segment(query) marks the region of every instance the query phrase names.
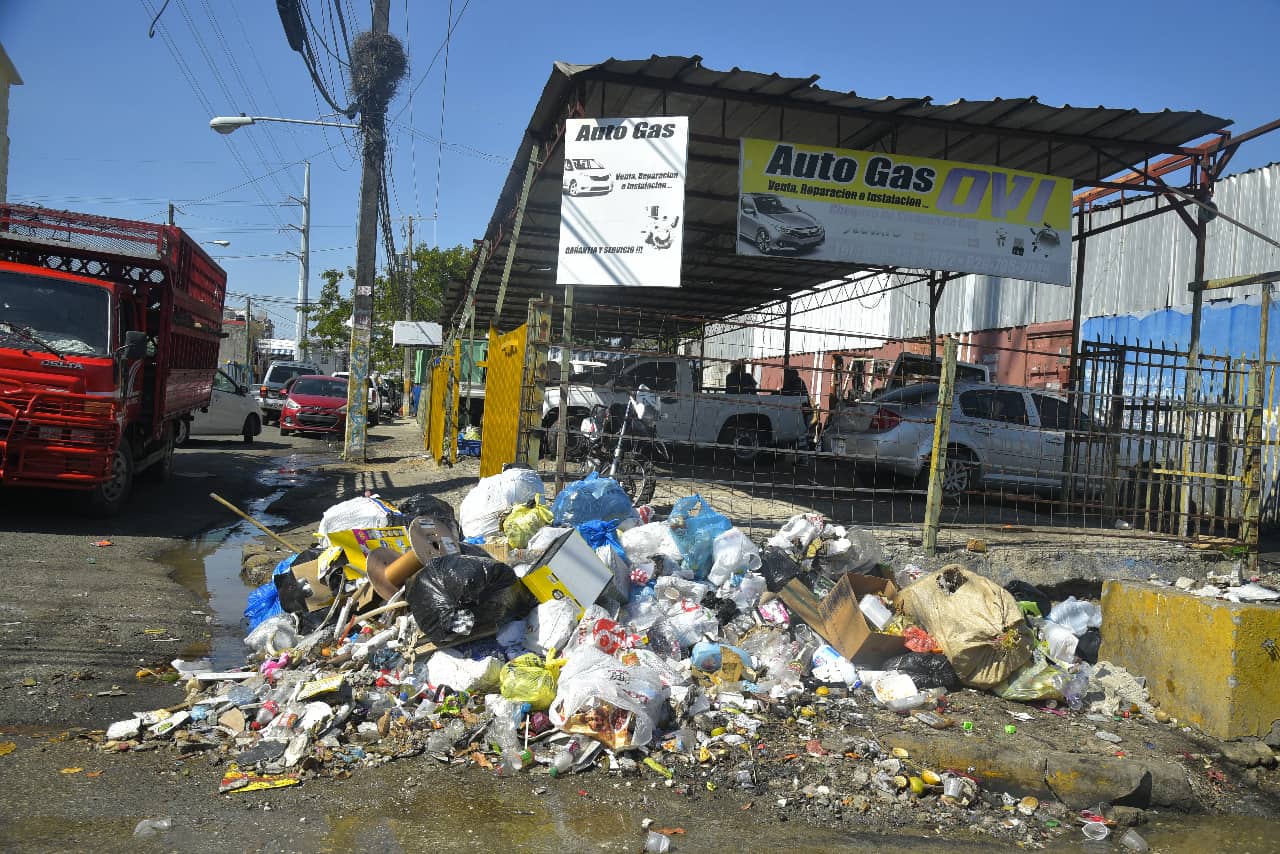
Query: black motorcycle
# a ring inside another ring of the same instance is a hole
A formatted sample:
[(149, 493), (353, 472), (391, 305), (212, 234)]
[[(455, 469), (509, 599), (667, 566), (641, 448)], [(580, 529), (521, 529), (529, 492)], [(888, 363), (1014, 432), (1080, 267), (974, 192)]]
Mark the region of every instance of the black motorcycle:
[(626, 404), (617, 404), (608, 408), (601, 404), (596, 404), (588, 418), (583, 419), (580, 429), (585, 441), (584, 474), (593, 471), (601, 476), (615, 479), (635, 505), (644, 505), (652, 500), (656, 488), (655, 459), (669, 460), (669, 454), (664, 443), (657, 438), (656, 423), (658, 412), (658, 398), (643, 388), (629, 396)]

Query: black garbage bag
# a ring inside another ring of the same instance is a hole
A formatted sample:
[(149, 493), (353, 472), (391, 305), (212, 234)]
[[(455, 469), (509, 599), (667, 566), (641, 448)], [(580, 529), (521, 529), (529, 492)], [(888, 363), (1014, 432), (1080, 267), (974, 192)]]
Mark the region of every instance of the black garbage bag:
[(511, 567), (489, 557), (455, 554), (433, 559), (406, 584), (405, 592), (410, 611), (423, 634), (431, 641), (438, 643), (472, 635), (482, 615), (493, 613), (495, 600), (500, 601), (507, 590), (518, 582)]
[(1079, 637), (1076, 648), (1076, 655), (1089, 664), (1097, 664), (1101, 639), (1099, 628), (1091, 628)]
[(761, 558), (762, 564), (758, 572), (765, 578), (767, 589), (772, 592), (779, 592), (790, 580), (799, 577), (805, 570), (782, 550), (772, 546), (766, 546), (761, 552)]
[(406, 526), (415, 518), (425, 516), (436, 521), (446, 523), (460, 533), (460, 527), (453, 507), (448, 502), (429, 492), (419, 492), (397, 502), (396, 505), (399, 509), (399, 514), (388, 520), (388, 524)]
[(960, 689), (962, 684), (946, 656), (940, 653), (927, 653), (909, 652), (886, 660), (881, 667), (885, 670), (898, 670), (908, 674), (919, 689), (942, 688), (951, 691)]
[(1051, 598), (1044, 592), (1037, 587), (1021, 580), (1014, 580), (1005, 585), (1005, 590), (1011, 594), (1016, 601), (1029, 601), (1035, 603), (1039, 609), (1042, 617), (1048, 618), (1052, 604)]

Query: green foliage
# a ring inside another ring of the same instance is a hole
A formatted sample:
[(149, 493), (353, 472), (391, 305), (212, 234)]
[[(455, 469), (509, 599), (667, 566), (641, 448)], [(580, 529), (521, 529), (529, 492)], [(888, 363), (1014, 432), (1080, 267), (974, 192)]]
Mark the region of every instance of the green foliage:
[[(410, 318), (416, 320), (432, 320), (438, 317), (448, 283), (452, 280), (465, 280), (470, 271), (474, 250), (459, 245), (449, 248), (417, 247), (413, 254), (412, 279), (406, 292), (406, 277), (398, 268), (376, 278), (373, 299), (373, 333), (371, 345), (371, 369), (381, 371), (400, 369), (403, 365), (403, 354), (392, 346), (392, 323), (406, 318), (406, 303)], [(318, 297), (308, 312), (310, 324), (309, 341), (313, 347), (342, 350), (349, 346), (350, 328), (347, 324), (353, 312), (350, 294), (354, 283), (354, 270), (341, 271), (330, 269), (321, 274), (323, 283)]]

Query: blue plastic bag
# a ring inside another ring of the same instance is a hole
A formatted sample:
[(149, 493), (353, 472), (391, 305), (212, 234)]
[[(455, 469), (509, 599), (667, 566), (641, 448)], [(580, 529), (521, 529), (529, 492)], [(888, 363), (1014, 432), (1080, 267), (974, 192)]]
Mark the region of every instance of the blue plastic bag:
[(626, 565), (630, 565), (625, 552), (617, 535), (618, 520), (612, 520), (608, 521), (594, 520), (577, 525), (577, 530), (592, 549), (597, 549), (606, 544), (612, 548)]
[(682, 566), (699, 580), (705, 579), (713, 564), (713, 546), (716, 537), (733, 526), (730, 520), (716, 511), (698, 494), (677, 500), (667, 520), (673, 537), (683, 556)]
[[(248, 631), (252, 632), (259, 624), (271, 617), (284, 613), (279, 597), (278, 591), (273, 581), (269, 581), (249, 593), (243, 617), (248, 621)], [(273, 577), (289, 570), (298, 556), (294, 554), (283, 559), (277, 564), (272, 573)]]
[(610, 478), (602, 478), (593, 472), (583, 479), (567, 485), (556, 497), (553, 505), (554, 525), (576, 527), (590, 521), (622, 521), (638, 517), (630, 499), (616, 481)]

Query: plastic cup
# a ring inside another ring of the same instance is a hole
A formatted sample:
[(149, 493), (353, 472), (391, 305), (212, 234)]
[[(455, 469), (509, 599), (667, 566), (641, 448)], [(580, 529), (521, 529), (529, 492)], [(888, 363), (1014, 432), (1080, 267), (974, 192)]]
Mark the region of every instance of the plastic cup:
[(951, 776), (944, 779), (943, 784), (943, 792), (944, 796), (955, 798), (961, 797), (964, 792), (964, 783), (962, 779), (958, 777)]
[(1084, 823), (1082, 830), (1085, 837), (1092, 841), (1099, 841), (1104, 839), (1109, 835), (1110, 829), (1105, 823), (1101, 822), (1090, 821)]
[(1129, 827), (1120, 838), (1120, 842), (1128, 849), (1138, 852), (1147, 852), (1149, 849), (1149, 845), (1141, 835), (1135, 830)]

